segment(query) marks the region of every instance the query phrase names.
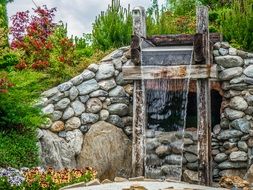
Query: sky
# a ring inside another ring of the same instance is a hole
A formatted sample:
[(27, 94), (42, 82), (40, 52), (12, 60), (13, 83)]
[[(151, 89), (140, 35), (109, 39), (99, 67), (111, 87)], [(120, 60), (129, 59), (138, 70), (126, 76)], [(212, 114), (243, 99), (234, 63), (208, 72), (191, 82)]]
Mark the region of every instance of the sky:
[[(56, 17), (56, 21), (62, 21), (68, 24), (68, 35), (80, 36), (84, 33), (90, 33), (92, 29), (92, 23), (94, 22), (95, 18), (101, 11), (106, 11), (107, 7), (111, 2), (111, 0), (33, 0), (38, 6), (47, 5), (48, 9), (49, 8), (57, 7)], [(16, 12), (21, 11), (31, 10), (35, 7), (32, 0), (14, 0), (14, 3), (9, 3), (7, 8), (9, 17), (15, 14)], [(130, 3), (131, 9), (136, 6), (143, 6), (147, 9), (150, 5), (152, 0), (121, 0), (122, 6), (127, 7)], [(159, 3), (161, 3), (165, 0), (159, 0)]]

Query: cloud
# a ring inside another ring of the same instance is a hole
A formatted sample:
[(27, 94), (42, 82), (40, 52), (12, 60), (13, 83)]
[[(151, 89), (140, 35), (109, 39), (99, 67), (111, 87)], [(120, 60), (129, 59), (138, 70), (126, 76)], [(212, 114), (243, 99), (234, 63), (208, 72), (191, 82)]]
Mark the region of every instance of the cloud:
[[(109, 3), (111, 3), (111, 0), (70, 0), (34, 0), (38, 6), (46, 5), (50, 8), (57, 7), (56, 20), (61, 21), (68, 24), (69, 35), (80, 36), (84, 33), (90, 33), (92, 29), (92, 24), (94, 21), (96, 16), (102, 11), (106, 10)], [(16, 0), (12, 3), (8, 4), (8, 16), (14, 15), (18, 11), (33, 10), (31, 9), (35, 7), (32, 0)], [(121, 4), (127, 8), (129, 3), (131, 5), (131, 9), (136, 6), (142, 5), (146, 8), (150, 6), (152, 0), (121, 0)], [(160, 0), (161, 2), (164, 0)]]

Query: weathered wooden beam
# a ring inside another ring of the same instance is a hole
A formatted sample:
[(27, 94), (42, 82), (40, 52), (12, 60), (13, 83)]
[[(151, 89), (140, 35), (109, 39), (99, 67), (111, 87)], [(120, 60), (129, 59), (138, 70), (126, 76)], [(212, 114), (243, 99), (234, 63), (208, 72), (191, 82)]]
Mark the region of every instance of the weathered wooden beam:
[[(133, 106), (133, 129), (132, 152), (132, 173), (133, 177), (142, 176), (144, 175), (144, 160), (145, 154), (144, 149), (144, 136), (146, 124), (146, 105), (144, 101), (145, 99), (145, 95), (143, 81), (134, 81)], [(135, 41), (139, 41), (139, 44), (133, 44), (133, 46), (138, 47), (139, 45), (140, 49), (136, 48), (136, 52), (138, 55), (138, 51), (141, 51), (141, 45), (142, 39), (146, 37), (146, 22), (145, 9), (142, 7), (137, 7), (133, 9), (133, 32), (135, 36)], [(137, 62), (137, 65), (140, 60), (140, 57), (137, 56), (133, 58)], [(133, 56), (133, 54), (135, 52), (131, 52)]]
[(186, 79), (184, 78), (197, 79), (218, 78), (217, 75), (217, 65), (178, 65), (176, 66), (128, 66), (124, 66), (122, 70), (123, 74), (123, 78), (126, 80), (133, 80), (152, 79)]
[[(147, 36), (147, 40), (151, 41), (154, 45), (159, 46), (163, 46), (180, 45), (193, 45), (194, 41), (194, 35), (188, 34), (177, 34), (173, 35), (156, 35), (148, 37)], [(210, 42), (216, 43), (217, 42), (221, 41), (221, 35), (218, 33), (211, 33), (210, 36)]]
[[(205, 185), (210, 186), (212, 182), (211, 155), (211, 122), (210, 115), (211, 111), (210, 100), (210, 81), (205, 79), (198, 79), (197, 82), (197, 104), (198, 122), (197, 120), (198, 128), (198, 145), (199, 167), (199, 179), (200, 183)], [(204, 64), (209, 65), (211, 60), (210, 45), (208, 26), (208, 8), (204, 6), (198, 6), (197, 9), (197, 27), (196, 34), (202, 34), (202, 46), (203, 56), (205, 60)]]

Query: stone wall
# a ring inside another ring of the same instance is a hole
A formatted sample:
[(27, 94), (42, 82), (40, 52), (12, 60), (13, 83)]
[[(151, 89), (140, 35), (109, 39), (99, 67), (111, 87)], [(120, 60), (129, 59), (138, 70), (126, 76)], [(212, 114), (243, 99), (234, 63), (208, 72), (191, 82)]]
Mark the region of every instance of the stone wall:
[[(116, 176), (131, 177), (131, 147), (132, 125), (132, 103), (133, 85), (132, 81), (124, 81), (122, 74), (122, 65), (131, 63), (128, 48), (121, 48), (106, 57), (99, 64), (92, 64), (78, 76), (58, 86), (43, 93), (38, 106), (42, 107), (43, 113), (49, 116), (46, 123), (42, 125), (38, 134), (43, 166), (51, 166), (57, 169), (93, 166), (99, 171), (99, 177), (112, 179)], [(212, 137), (213, 172), (214, 181), (218, 181), (224, 175), (237, 175), (244, 177), (252, 163), (253, 145), (253, 54), (248, 53), (234, 49), (228, 43), (215, 43), (214, 48), (214, 61), (219, 65), (219, 78), (221, 82), (223, 93), (223, 101), (221, 111), (221, 123), (213, 128)], [(183, 172), (182, 179), (195, 184), (198, 180), (197, 131), (191, 128), (186, 130), (184, 142)], [(148, 157), (146, 162), (157, 163), (161, 157), (168, 156), (167, 166), (161, 171), (166, 173), (168, 166), (178, 162), (177, 149), (176, 143), (170, 142), (169, 147), (165, 147), (163, 143), (153, 143), (151, 135), (160, 135), (147, 132), (147, 148), (153, 155)], [(149, 175), (164, 175), (155, 170)]]
[(133, 86), (131, 81), (124, 81), (122, 73), (122, 65), (128, 61), (129, 55), (128, 47), (122, 47), (106, 57), (98, 64), (92, 64), (79, 75), (64, 83), (43, 93), (40, 102), (37, 104), (42, 107), (42, 112), (48, 116), (47, 122), (43, 125), (39, 131), (39, 143), (41, 151), (42, 164), (45, 166), (51, 166), (57, 169), (82, 167), (89, 166), (93, 167), (100, 166), (99, 173), (100, 177), (106, 176), (113, 179), (116, 176), (130, 177), (131, 167), (131, 145), (132, 123), (132, 94)]
[(252, 165), (253, 129), (253, 121), (252, 117), (253, 111), (253, 54), (237, 50), (233, 48), (227, 43), (215, 43), (213, 52), (215, 61), (219, 67), (219, 76), (224, 94), (221, 110), (221, 123), (213, 128), (212, 148), (213, 162), (213, 173), (214, 181), (218, 181), (223, 176), (237, 175), (243, 177), (244, 177), (248, 168)]

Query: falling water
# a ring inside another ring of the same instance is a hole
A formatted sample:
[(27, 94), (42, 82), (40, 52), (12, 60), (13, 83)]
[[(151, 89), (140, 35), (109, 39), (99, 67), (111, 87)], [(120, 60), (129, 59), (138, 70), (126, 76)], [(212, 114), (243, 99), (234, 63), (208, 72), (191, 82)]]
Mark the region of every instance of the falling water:
[[(182, 172), (183, 146), (184, 132), (186, 120), (186, 116), (190, 75), (184, 79), (172, 79), (174, 80), (167, 79), (143, 80), (144, 89), (145, 93), (144, 96), (147, 108), (146, 111), (147, 122), (145, 138), (145, 175), (147, 178), (166, 179), (180, 181)], [(147, 49), (142, 52), (142, 66), (150, 65), (157, 66), (180, 65), (191, 65), (192, 59), (192, 47), (176, 47), (170, 48), (153, 48)]]

